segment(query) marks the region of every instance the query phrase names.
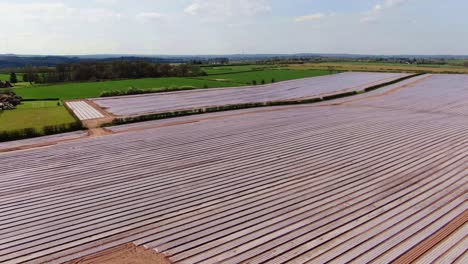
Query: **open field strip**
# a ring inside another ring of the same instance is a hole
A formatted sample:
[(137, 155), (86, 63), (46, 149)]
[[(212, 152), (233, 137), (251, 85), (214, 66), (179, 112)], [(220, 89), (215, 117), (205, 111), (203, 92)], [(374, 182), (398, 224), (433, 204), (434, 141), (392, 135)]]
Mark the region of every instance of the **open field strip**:
[[(336, 100), (342, 105), (330, 106), (303, 105), (244, 110), (148, 122), (158, 127), (125, 133), (123, 130), (149, 124), (135, 124), (113, 128), (121, 133), (98, 138), (83, 139), (46, 148), (0, 154), (6, 173), (0, 176), (0, 263), (45, 262), (60, 263), (131, 242), (163, 253), (176, 263), (319, 263), (368, 262), (389, 263), (403, 256), (425, 259), (443, 258), (447, 248), (453, 261), (463, 258), (467, 246), (457, 228), (422, 252), (413, 252), (413, 248), (430, 240), (455, 221), (465, 221), (468, 204), (468, 134), (467, 109), (462, 106), (468, 91), (462, 88), (466, 78), (449, 75), (445, 76), (421, 76), (404, 81), (409, 87), (391, 87), (356, 96), (362, 100), (350, 98)], [(438, 93), (439, 85), (444, 83), (445, 93)]]
[(257, 103), (284, 100), (289, 100), (305, 98), (311, 98), (340, 93), (353, 91), (361, 91), (368, 87), (392, 81), (407, 76), (406, 74), (372, 73), (344, 73), (340, 74), (295, 80), (261, 86), (221, 89), (199, 90), (165, 93), (150, 95), (142, 95), (92, 99), (94, 102), (107, 111), (115, 115), (126, 116), (182, 110), (216, 106), (231, 105), (246, 103)]

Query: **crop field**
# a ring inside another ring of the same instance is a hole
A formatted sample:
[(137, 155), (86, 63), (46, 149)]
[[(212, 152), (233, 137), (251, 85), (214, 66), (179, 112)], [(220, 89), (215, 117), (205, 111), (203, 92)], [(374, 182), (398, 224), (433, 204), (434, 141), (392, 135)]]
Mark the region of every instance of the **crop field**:
[(312, 69), (318, 70), (322, 69), (323, 70), (332, 68), (336, 71), (360, 71), (383, 72), (415, 72), (438, 73), (459, 73), (464, 74), (468, 73), (468, 67), (455, 66), (451, 65), (449, 66), (423, 65), (417, 66), (413, 65), (391, 64), (367, 63), (307, 63), (305, 64), (289, 65), (289, 69), (299, 70)]
[(33, 263), (70, 261), (130, 243), (162, 253), (174, 263), (408, 263), (467, 263), (466, 238), (468, 215), (468, 108), (466, 104), (468, 75), (425, 75), (367, 93), (317, 105), (285, 106), (243, 110), (155, 121), (109, 128), (117, 134), (95, 138), (89, 138), (43, 148), (0, 153), (3, 168), (7, 173), (0, 176), (0, 262), (11, 263), (29, 262)]
[(269, 69), (268, 70), (245, 72), (243, 73), (230, 74), (226, 74), (212, 75), (204, 77), (199, 77), (200, 79), (215, 80), (213, 81), (228, 82), (240, 85), (252, 85), (254, 80), (258, 84), (262, 84), (262, 80), (266, 83), (284, 81), (303, 78), (320, 76), (330, 74), (330, 72), (326, 70), (289, 70)]
[(259, 71), (273, 69), (280, 69), (281, 67), (285, 67), (287, 66), (269, 65), (259, 65), (253, 64), (255, 65), (232, 65), (212, 66), (208, 66), (202, 67), (202, 70), (206, 72), (208, 75), (229, 74), (243, 72)]
[(41, 131), (44, 126), (57, 125), (70, 123), (75, 121), (63, 105), (57, 106), (58, 101), (37, 101), (33, 102), (24, 102), (14, 110), (0, 111), (0, 131), (9, 131), (26, 128), (35, 128)]
[(209, 87), (215, 87), (232, 86), (232, 84), (206, 80), (202, 80), (186, 78), (148, 78), (144, 79), (127, 80), (115, 81), (91, 82), (46, 85), (37, 85), (33, 87), (15, 89), (14, 91), (24, 98), (31, 99), (56, 98), (63, 99), (77, 99), (99, 97), (102, 92), (127, 89), (131, 87), (142, 88), (158, 88), (171, 87), (190, 86), (199, 88), (203, 88), (205, 85)]
[(211, 106), (230, 105), (246, 103), (253, 103), (319, 97), (325, 95), (343, 92), (358, 91), (374, 85), (385, 83), (408, 75), (405, 74), (378, 73), (343, 73), (341, 74), (295, 80), (262, 86), (222, 89), (197, 90), (178, 92), (163, 93), (151, 95), (104, 98), (93, 99), (99, 106), (116, 115), (126, 116), (133, 115), (199, 108)]
[(64, 100), (90, 98), (99, 97), (102, 92), (107, 91), (127, 90), (133, 87), (141, 89), (156, 88), (171, 88), (184, 87), (207, 88), (232, 87), (237, 86), (245, 86), (248, 82), (252, 82), (253, 79), (258, 78), (258, 84), (261, 83), (262, 78), (268, 78), (269, 83), (273, 77), (278, 81), (317, 76), (328, 74), (326, 71), (306, 70), (302, 71), (285, 70), (287, 71), (264, 71), (258, 72), (229, 74), (229, 81), (223, 77), (212, 77), (180, 78), (175, 77), (163, 78), (152, 78), (114, 81), (92, 82), (39, 85), (16, 88), (15, 92), (24, 98), (31, 99), (57, 98)]

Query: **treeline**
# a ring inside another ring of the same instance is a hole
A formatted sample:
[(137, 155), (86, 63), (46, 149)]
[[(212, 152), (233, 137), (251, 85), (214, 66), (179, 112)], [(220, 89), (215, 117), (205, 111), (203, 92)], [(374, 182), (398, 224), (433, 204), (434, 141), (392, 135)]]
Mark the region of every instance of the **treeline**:
[(111, 62), (86, 62), (70, 64), (60, 64), (53, 68), (47, 67), (26, 67), (23, 72), (23, 81), (27, 82), (44, 83), (54, 83), (67, 82), (88, 81), (115, 80), (126, 79), (169, 77), (192, 77), (206, 75), (199, 66), (188, 64), (180, 64), (176, 65), (170, 64), (158, 64), (145, 61), (115, 61)]
[(64, 124), (46, 126), (41, 130), (34, 128), (28, 128), (13, 130), (4, 131), (0, 131), (0, 142), (4, 142), (9, 141), (25, 139), (44, 136), (58, 134), (62, 133), (71, 132), (84, 129), (80, 121), (75, 121), (75, 122)]

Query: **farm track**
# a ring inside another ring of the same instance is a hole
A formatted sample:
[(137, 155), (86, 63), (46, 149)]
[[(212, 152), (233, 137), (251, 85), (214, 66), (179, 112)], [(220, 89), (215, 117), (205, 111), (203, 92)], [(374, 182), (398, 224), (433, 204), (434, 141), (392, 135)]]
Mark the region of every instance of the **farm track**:
[(0, 263), (61, 263), (133, 243), (164, 254), (174, 263), (366, 263), (417, 262), (438, 261), (463, 263), (468, 246), (466, 238), (468, 169), (468, 137), (467, 76), (447, 75), (419, 76), (357, 97), (337, 99), (334, 105), (321, 104), (244, 110), (136, 124), (110, 128), (116, 134), (67, 142), (46, 148), (0, 154), (4, 170), (9, 172), (0, 176)]

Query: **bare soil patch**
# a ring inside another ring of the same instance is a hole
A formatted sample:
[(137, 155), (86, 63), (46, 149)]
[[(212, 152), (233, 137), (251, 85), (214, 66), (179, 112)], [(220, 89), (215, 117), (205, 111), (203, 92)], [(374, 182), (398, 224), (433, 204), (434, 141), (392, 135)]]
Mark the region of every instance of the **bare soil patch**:
[(142, 247), (138, 247), (131, 243), (122, 246), (105, 251), (68, 262), (66, 264), (170, 264), (171, 262), (163, 255), (155, 252), (151, 250), (146, 249)]

